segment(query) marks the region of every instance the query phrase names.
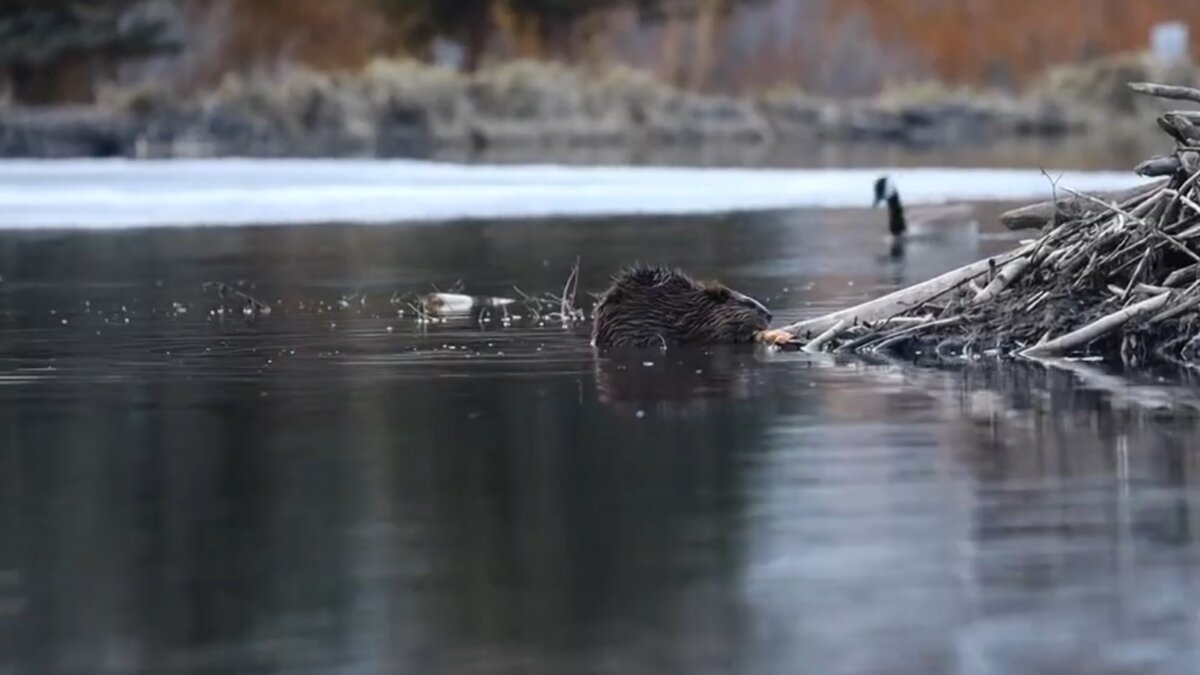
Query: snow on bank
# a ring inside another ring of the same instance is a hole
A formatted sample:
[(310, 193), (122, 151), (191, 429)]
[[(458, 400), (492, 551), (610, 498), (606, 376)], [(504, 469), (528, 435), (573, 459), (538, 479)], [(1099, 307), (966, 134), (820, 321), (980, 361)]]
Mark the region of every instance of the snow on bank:
[[(633, 214), (690, 214), (759, 209), (868, 207), (871, 203), (873, 180), (885, 170), (892, 175), (908, 204), (967, 200), (1036, 200), (1050, 198), (1049, 181), (1037, 170), (946, 169), (854, 170), (788, 170), (527, 166), (469, 166), (411, 161), (331, 160), (172, 160), (166, 161), (82, 160), (78, 161), (0, 161), (0, 228), (72, 227), (77, 228), (349, 222), (386, 223), (468, 218), (517, 218), (547, 216), (595, 216)], [(1143, 181), (1128, 172), (1065, 172), (1059, 185), (1085, 191), (1124, 189)]]

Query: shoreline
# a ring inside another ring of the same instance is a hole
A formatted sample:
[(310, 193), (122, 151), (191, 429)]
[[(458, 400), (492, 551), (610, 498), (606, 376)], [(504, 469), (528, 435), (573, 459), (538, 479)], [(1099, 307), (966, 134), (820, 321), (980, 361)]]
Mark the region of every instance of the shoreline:
[[(696, 154), (740, 148), (744, 154), (768, 154), (777, 146), (868, 148), (986, 148), (1005, 143), (1035, 144), (1081, 140), (1129, 145), (1151, 138), (1149, 119), (1163, 111), (1152, 104), (1130, 100), (1124, 84), (1133, 74), (1151, 76), (1162, 70), (1143, 56), (1129, 55), (1050, 71), (1043, 82), (1020, 95), (919, 83), (889, 89), (871, 98), (837, 99), (782, 89), (736, 96), (701, 94), (677, 90), (645, 72), (624, 68), (586, 69), (545, 62), (518, 61), (467, 74), (410, 61), (376, 60), (358, 71), (329, 73), (294, 67), (276, 73), (230, 76), (214, 89), (187, 97), (153, 84), (103, 89), (95, 105), (32, 108), (0, 104), (0, 158), (220, 158), (224, 157), (311, 158), (367, 157), (421, 159), (448, 157), (469, 161), (480, 156), (523, 156)], [(1178, 66), (1165, 81), (1185, 83), (1200, 79), (1200, 68)]]
[[(326, 159), (300, 163), (289, 160), (224, 160), (200, 159), (179, 161), (87, 160), (0, 162), (0, 229), (102, 229), (273, 224), (371, 223), (386, 224), (456, 221), (474, 219), (579, 218), (629, 216), (685, 216), (751, 211), (868, 208), (876, 170), (807, 170), (457, 166), (424, 162)], [(900, 169), (892, 172), (911, 204), (963, 201), (1011, 202), (1049, 198), (1052, 187), (1037, 170)], [(1087, 192), (1122, 189), (1145, 181), (1128, 172), (1068, 172), (1061, 184)]]
[(480, 156), (561, 156), (595, 154), (695, 154), (704, 149), (745, 149), (746, 153), (769, 152), (776, 144), (926, 148), (959, 146), (986, 147), (1009, 141), (1057, 141), (1087, 136), (1088, 125), (1054, 109), (1012, 115), (1009, 111), (915, 108), (884, 112), (830, 108), (799, 124), (787, 114), (769, 114), (741, 104), (730, 118), (720, 119), (721, 104), (701, 101), (694, 104), (710, 118), (677, 127), (630, 124), (621, 127), (575, 120), (509, 120), (481, 117), (448, 129), (424, 122), (380, 122), (365, 131), (348, 131), (336, 125), (310, 128), (299, 134), (257, 124), (250, 118), (231, 118), (202, 110), (165, 114), (142, 115), (98, 107), (0, 108), (0, 158), (214, 158), (247, 157), (274, 158), (361, 157), (425, 159), (442, 156), (468, 159)]
[(723, 146), (766, 148), (782, 143), (906, 146), (987, 145), (1001, 141), (1061, 139), (1086, 135), (1094, 122), (1073, 106), (1056, 101), (917, 87), (903, 97), (884, 95), (871, 99), (835, 100), (787, 90), (739, 97), (683, 93), (639, 71), (612, 69), (598, 73), (547, 63), (517, 62), (469, 75), (408, 62), (378, 61), (358, 72), (334, 74), (298, 69), (278, 75), (231, 77), (214, 90), (183, 101), (168, 91), (146, 88), (108, 91), (97, 105), (50, 107), (0, 106), (0, 157), (377, 157), (411, 158), (488, 153), (588, 150), (665, 150)]

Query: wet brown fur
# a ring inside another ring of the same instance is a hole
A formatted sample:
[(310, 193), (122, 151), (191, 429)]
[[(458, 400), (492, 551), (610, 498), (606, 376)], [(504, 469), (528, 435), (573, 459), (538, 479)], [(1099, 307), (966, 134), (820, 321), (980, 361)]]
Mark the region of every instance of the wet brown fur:
[(658, 347), (698, 344), (753, 342), (760, 331), (768, 328), (772, 314), (760, 303), (719, 283), (700, 283), (679, 270), (661, 267), (636, 266), (619, 272), (596, 306), (592, 334), (593, 344), (599, 347)]

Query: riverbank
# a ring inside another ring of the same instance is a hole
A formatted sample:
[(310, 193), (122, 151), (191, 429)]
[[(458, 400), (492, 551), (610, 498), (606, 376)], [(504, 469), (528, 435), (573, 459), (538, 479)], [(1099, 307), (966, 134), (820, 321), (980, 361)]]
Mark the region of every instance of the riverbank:
[[(467, 220), (515, 220), (543, 218), (613, 218), (623, 216), (698, 216), (724, 213), (869, 208), (872, 185), (880, 169), (838, 170), (800, 170), (521, 166), (472, 166), (405, 160), (245, 160), (219, 159), (158, 161), (94, 160), (0, 162), (0, 228), (105, 228), (227, 225), (346, 223), (419, 223)], [(1048, 198), (1051, 186), (1039, 170), (967, 170), (923, 168), (891, 171), (909, 204), (975, 201), (1023, 201)], [(1142, 181), (1127, 171), (1117, 172), (1064, 172), (1060, 184), (1087, 191), (1125, 189)], [(858, 223), (871, 223), (872, 244), (883, 229), (883, 213), (863, 214)]]
[[(282, 75), (230, 78), (214, 91), (183, 100), (155, 87), (111, 91), (96, 106), (68, 108), (0, 107), (0, 156), (30, 158), (99, 157), (424, 157), (514, 151), (560, 152), (566, 149), (665, 148), (722, 145), (758, 147), (781, 143), (828, 142), (939, 146), (992, 143), (1016, 139), (1060, 139), (1111, 128), (1123, 118), (1139, 116), (1140, 110), (1103, 97), (1111, 82), (1147, 70), (1138, 60), (1108, 60), (1102, 64), (1056, 72), (1033, 94), (1022, 97), (925, 85), (893, 89), (871, 99), (836, 100), (783, 89), (739, 98), (691, 93), (673, 89), (643, 72), (621, 69), (593, 72), (547, 63), (516, 62), (468, 75), (411, 62), (378, 60), (359, 72), (333, 74), (297, 69)], [(1192, 84), (1191, 68), (1183, 75), (1156, 80)]]

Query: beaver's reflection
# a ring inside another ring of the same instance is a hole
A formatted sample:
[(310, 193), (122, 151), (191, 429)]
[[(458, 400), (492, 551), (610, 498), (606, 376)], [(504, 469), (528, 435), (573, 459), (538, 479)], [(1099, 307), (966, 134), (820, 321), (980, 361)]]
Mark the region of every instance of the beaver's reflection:
[(763, 375), (754, 348), (743, 346), (720, 346), (703, 348), (683, 348), (667, 350), (613, 349), (598, 352), (594, 363), (598, 396), (602, 403), (622, 413), (677, 417), (687, 417), (705, 413), (729, 400), (743, 400), (763, 395), (760, 379)]

